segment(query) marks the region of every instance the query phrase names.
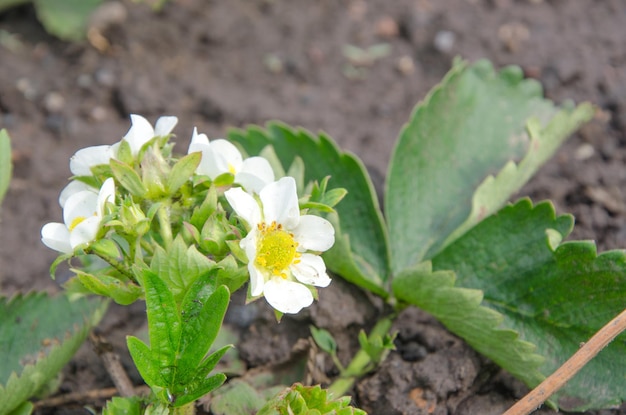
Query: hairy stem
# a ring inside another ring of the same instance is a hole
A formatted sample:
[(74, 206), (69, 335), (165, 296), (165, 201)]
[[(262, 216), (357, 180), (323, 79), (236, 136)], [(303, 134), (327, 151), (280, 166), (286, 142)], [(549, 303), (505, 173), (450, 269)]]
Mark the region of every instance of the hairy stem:
[(157, 214), (159, 222), (159, 226), (160, 234), (163, 240), (163, 244), (166, 251), (170, 246), (173, 240), (172, 231), (169, 215), (169, 206), (163, 204), (158, 210)]
[(85, 249), (85, 253), (89, 254), (93, 254), (97, 256), (106, 262), (134, 283), (137, 284), (137, 280), (134, 276), (124, 264), (116, 259), (105, 254), (99, 251), (89, 248)]
[(534, 411), (554, 393), (562, 387), (583, 367), (605, 347), (618, 335), (622, 332), (626, 330), (626, 309), (604, 326), (569, 359), (562, 366), (508, 410), (502, 415), (527, 415)]
[[(363, 349), (359, 350), (345, 370), (344, 375), (332, 383), (328, 389), (329, 393), (335, 397), (339, 397), (345, 395), (353, 386), (357, 378), (367, 373), (367, 371), (371, 369), (372, 361), (369, 355)], [(386, 317), (380, 320), (379, 320), (370, 333), (370, 336), (377, 335), (382, 337), (389, 333), (392, 324), (392, 320), (390, 317)]]

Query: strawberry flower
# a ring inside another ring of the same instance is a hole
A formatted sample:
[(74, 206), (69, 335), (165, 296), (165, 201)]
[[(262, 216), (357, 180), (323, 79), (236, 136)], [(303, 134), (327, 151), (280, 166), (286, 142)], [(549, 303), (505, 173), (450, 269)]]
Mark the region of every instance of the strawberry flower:
[(196, 128), (194, 130), (188, 153), (197, 152), (202, 152), (202, 159), (196, 171), (199, 174), (208, 176), (213, 180), (217, 177), (225, 173), (231, 173), (234, 177), (234, 182), (244, 187), (247, 191), (254, 192), (258, 192), (267, 184), (274, 181), (274, 173), (269, 163), (265, 158), (259, 157), (251, 157), (244, 160), (240, 152), (235, 145), (224, 139), (217, 139), (210, 142), (206, 134), (198, 134)]
[(100, 228), (101, 222), (105, 212), (105, 206), (107, 202), (115, 202), (115, 186), (113, 178), (109, 178), (105, 181), (98, 194), (90, 190), (81, 190), (69, 196), (65, 202), (63, 208), (64, 223), (49, 223), (43, 226), (41, 232), (42, 242), (50, 248), (63, 253), (71, 253), (80, 245), (91, 242), (95, 239)]
[(300, 215), (295, 180), (291, 177), (284, 177), (277, 181), (270, 183), (259, 192), (258, 199), (239, 188), (233, 188), (225, 192), (226, 198), (237, 215), (247, 222), (250, 229), (248, 235), (239, 242), (249, 261), (248, 268), (250, 275), (250, 293), (253, 298), (264, 295), (267, 302), (279, 312), (294, 314), (312, 304), (314, 287), (327, 287), (331, 281), (326, 271), (326, 267), (323, 260), (318, 254), (330, 248), (334, 243), (334, 229), (331, 223), (321, 217), (310, 215)]

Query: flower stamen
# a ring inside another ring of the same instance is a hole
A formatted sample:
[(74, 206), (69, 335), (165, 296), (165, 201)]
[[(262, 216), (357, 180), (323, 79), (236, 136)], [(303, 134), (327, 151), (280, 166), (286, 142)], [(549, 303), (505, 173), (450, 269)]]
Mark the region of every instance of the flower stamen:
[(298, 260), (301, 255), (296, 251), (298, 244), (294, 239), (293, 234), (284, 230), (282, 225), (273, 221), (269, 226), (265, 223), (259, 223), (257, 228), (260, 233), (257, 246), (257, 251), (256, 264), (270, 272), (273, 275), (282, 277), (283, 279), (287, 279), (288, 275), (286, 271), (291, 264)]

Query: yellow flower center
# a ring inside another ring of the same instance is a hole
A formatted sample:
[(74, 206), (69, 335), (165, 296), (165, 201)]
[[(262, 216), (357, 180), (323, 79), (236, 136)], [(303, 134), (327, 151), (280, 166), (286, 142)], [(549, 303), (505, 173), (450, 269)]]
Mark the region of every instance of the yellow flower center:
[(75, 228), (77, 226), (87, 218), (83, 216), (77, 216), (77, 217), (73, 219), (68, 228), (69, 228), (69, 231), (73, 231)]
[(228, 164), (228, 170), (231, 174), (235, 175), (236, 174), (236, 170), (233, 164), (229, 163)]
[(272, 222), (269, 226), (264, 223), (258, 225), (259, 236), (257, 244), (257, 256), (255, 261), (258, 266), (266, 269), (274, 275), (287, 278), (286, 269), (293, 263), (298, 263), (301, 254), (296, 251), (298, 244), (293, 238), (293, 234), (283, 229), (282, 225)]

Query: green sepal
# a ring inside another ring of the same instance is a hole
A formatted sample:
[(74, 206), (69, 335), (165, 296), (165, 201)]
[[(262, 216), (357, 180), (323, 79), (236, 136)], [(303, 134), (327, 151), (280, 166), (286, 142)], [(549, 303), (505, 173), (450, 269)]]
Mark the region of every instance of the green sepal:
[(231, 173), (228, 172), (221, 174), (218, 176), (213, 180), (213, 184), (218, 187), (229, 186), (233, 184), (234, 182), (235, 176)]
[(100, 239), (91, 243), (90, 248), (93, 253), (99, 256), (107, 258), (114, 258), (116, 259), (120, 257), (120, 253), (118, 245), (114, 241), (110, 239)]
[(190, 223), (199, 231), (203, 228), (204, 224), (217, 208), (218, 201), (216, 188), (212, 185), (208, 190), (204, 200), (200, 206), (194, 207), (192, 215), (190, 219)]
[(138, 173), (129, 165), (115, 159), (111, 159), (110, 164), (113, 174), (117, 182), (134, 196), (143, 197), (147, 193), (147, 189), (144, 185)]
[(228, 255), (217, 264), (218, 268), (217, 275), (217, 285), (224, 285), (228, 288), (230, 292), (236, 292), (249, 278), (249, 273), (246, 266), (240, 266), (232, 255)]
[(135, 162), (129, 142), (125, 139), (122, 139), (119, 143), (117, 150), (116, 159), (126, 164), (131, 165)]
[(65, 261), (67, 261), (74, 257), (74, 253), (66, 253), (59, 255), (52, 263), (49, 269), (49, 273), (51, 278), (54, 280), (56, 279), (56, 270), (61, 263)]
[(192, 177), (201, 160), (202, 155), (199, 151), (185, 156), (176, 162), (168, 175), (166, 188), (170, 194), (176, 193), (182, 185)]

